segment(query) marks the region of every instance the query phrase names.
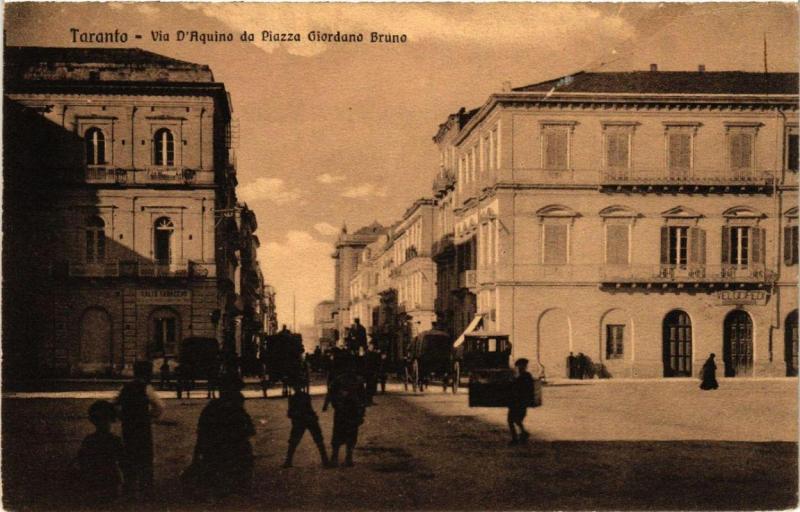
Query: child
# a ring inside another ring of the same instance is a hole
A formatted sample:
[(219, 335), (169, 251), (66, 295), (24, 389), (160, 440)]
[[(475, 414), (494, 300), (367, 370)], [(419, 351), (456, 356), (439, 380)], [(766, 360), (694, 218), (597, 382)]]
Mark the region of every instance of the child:
[(122, 481), (120, 467), (123, 457), (123, 447), (121, 439), (110, 431), (111, 423), (116, 421), (116, 413), (113, 405), (109, 402), (101, 400), (93, 403), (88, 410), (89, 419), (96, 429), (94, 433), (90, 434), (83, 440), (78, 455), (79, 476), (84, 488), (84, 497), (94, 503), (108, 503), (117, 497)]
[(323, 466), (327, 467), (329, 462), (317, 416), (313, 409), (310, 396), (303, 391), (299, 383), (295, 383), (293, 387), (295, 392), (289, 397), (288, 406), (288, 416), (291, 420), (292, 426), (289, 441), (289, 445), (285, 461), (283, 465), (284, 468), (292, 467), (292, 462), (294, 453), (306, 430), (309, 431), (319, 451)]
[[(511, 436), (510, 444), (515, 445), (521, 442), (525, 443), (530, 436), (524, 427), (523, 422), (527, 412), (527, 408), (531, 405), (534, 389), (534, 383), (532, 375), (527, 370), (529, 361), (524, 358), (520, 358), (515, 363), (517, 374), (511, 386), (511, 394), (507, 418)], [(516, 429), (517, 426), (520, 431), (519, 438)]]

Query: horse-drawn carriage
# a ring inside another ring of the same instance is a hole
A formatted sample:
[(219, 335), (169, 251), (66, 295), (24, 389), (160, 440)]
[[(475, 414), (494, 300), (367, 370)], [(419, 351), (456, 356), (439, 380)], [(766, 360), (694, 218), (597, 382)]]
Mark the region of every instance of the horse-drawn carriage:
[(175, 387), (178, 398), (182, 398), (184, 392), (188, 398), (195, 387), (196, 381), (205, 379), (207, 395), (210, 399), (217, 387), (220, 374), (222, 361), (218, 343), (215, 338), (205, 337), (190, 337), (184, 339), (180, 345)]
[(440, 330), (433, 329), (422, 332), (412, 339), (405, 351), (404, 386), (407, 391), (410, 384), (414, 392), (423, 391), (433, 379), (441, 380), (444, 391), (452, 379), (453, 359), (452, 340), (448, 333)]
[(298, 384), (307, 391), (310, 379), (308, 366), (304, 362), (304, 351), (301, 334), (292, 333), (287, 330), (273, 335), (264, 336), (261, 343), (260, 354), (260, 359), (262, 367), (261, 384), (263, 396), (267, 397), (267, 389), (273, 385), (281, 383), (283, 396), (287, 396), (292, 385)]

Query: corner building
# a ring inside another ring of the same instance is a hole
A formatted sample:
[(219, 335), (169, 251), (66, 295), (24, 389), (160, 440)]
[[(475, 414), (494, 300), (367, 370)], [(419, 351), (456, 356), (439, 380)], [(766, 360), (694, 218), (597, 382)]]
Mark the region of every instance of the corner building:
[(439, 270), (437, 301), (450, 301), (449, 321), (459, 334), (471, 312), (459, 297), (474, 295), (477, 327), (510, 334), (515, 358), (528, 357), (537, 372), (549, 378), (566, 378), (569, 352), (587, 354), (607, 377), (698, 377), (703, 361), (713, 352), (725, 377), (797, 375), (797, 271), (798, 75), (786, 73), (698, 72), (659, 72), (654, 67), (650, 72), (581, 73), (492, 95), (482, 108), (449, 116), (434, 139), (441, 151), (441, 167), (433, 186), (440, 208), (434, 244)]
[(236, 178), (230, 128), (231, 104), (223, 83), (216, 82), (208, 66), (184, 62), (137, 49), (9, 48), (5, 50), (5, 198), (4, 227), (4, 349), (6, 369), (14, 376), (90, 373), (128, 373), (135, 361), (177, 356), (181, 339), (193, 336), (215, 337), (224, 349), (235, 350), (242, 311), (237, 267), (240, 256), (237, 234), (240, 222), (235, 195)]

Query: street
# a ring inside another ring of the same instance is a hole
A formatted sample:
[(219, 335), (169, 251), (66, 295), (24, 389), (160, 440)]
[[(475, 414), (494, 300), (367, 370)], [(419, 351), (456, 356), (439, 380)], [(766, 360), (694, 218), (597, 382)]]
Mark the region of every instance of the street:
[[(222, 504), (200, 504), (202, 508), (243, 509), (460, 509), (756, 509), (793, 508), (797, 505), (796, 379), (768, 381), (723, 381), (720, 390), (709, 394), (697, 391), (695, 381), (659, 382), (614, 382), (545, 387), (543, 408), (531, 410), (526, 422), (533, 436), (527, 446), (508, 446), (503, 409), (471, 409), (466, 406), (466, 392), (453, 396), (435, 388), (423, 395), (406, 394), (395, 384), (388, 395), (378, 396), (362, 427), (354, 468), (322, 469), (312, 439), (305, 437), (296, 455), (294, 469), (281, 469), (290, 427), (284, 398), (248, 398), (246, 405), (258, 432), (252, 440), (256, 455), (255, 486), (252, 496), (227, 498)], [(5, 508), (44, 510), (78, 508), (79, 498), (69, 495), (70, 464), (83, 437), (92, 430), (84, 415), (92, 399), (5, 398), (3, 405), (3, 490)], [(178, 487), (179, 473), (190, 463), (198, 415), (207, 400), (167, 400), (167, 413), (154, 428), (156, 459), (156, 498), (148, 507), (141, 504), (119, 505), (119, 510), (186, 509), (198, 505), (182, 502)], [(332, 413), (321, 413), (322, 395), (313, 398), (328, 443), (330, 437)]]

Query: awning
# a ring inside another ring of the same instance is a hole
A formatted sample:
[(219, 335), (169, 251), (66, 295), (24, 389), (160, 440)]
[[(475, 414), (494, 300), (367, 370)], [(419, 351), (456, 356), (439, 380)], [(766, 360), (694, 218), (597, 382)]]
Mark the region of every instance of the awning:
[(461, 335), (456, 340), (453, 345), (454, 348), (459, 347), (463, 343), (465, 339), (465, 335), (470, 333), (474, 331), (482, 320), (482, 315), (476, 315)]

